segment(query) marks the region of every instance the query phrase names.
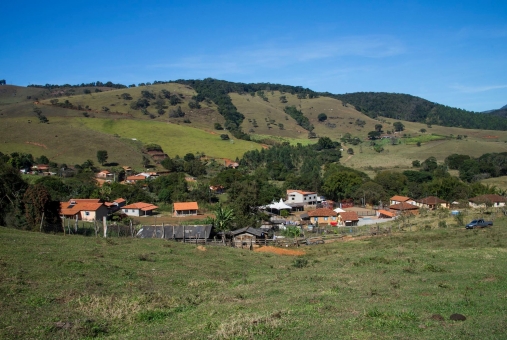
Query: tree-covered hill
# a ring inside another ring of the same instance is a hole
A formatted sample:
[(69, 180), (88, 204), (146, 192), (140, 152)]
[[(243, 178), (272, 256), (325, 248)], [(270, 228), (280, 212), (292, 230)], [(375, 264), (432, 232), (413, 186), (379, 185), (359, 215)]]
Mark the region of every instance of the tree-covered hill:
[(333, 97), (355, 106), (357, 110), (362, 112), (371, 117), (381, 116), (414, 122), (418, 122), (437, 125), (478, 129), (501, 130), (507, 129), (507, 120), (504, 115), (493, 113), (489, 115), (480, 114), (431, 102), (427, 100), (414, 96), (406, 94), (378, 92), (359, 92), (335, 95), (328, 93), (324, 93), (320, 95)]

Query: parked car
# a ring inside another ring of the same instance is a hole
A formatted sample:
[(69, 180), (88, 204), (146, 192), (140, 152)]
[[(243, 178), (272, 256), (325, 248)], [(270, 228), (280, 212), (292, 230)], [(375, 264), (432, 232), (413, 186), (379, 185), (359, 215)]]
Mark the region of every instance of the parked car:
[(473, 220), (468, 224), (466, 225), (466, 229), (482, 228), (494, 225), (492, 221), (486, 221), (483, 219), (475, 219), (477, 220)]

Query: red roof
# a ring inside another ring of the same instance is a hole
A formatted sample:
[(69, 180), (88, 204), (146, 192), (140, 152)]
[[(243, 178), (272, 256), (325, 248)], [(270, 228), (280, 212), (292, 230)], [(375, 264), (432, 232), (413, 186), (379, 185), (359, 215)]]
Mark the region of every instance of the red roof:
[(197, 202), (175, 202), (174, 205), (174, 211), (191, 210), (198, 210), (198, 206)]
[(146, 178), (146, 177), (142, 175), (132, 175), (134, 176), (129, 176), (125, 179), (128, 181), (130, 181), (145, 180)]
[(78, 214), (80, 211), (95, 211), (99, 209), (104, 204), (98, 199), (72, 199), (68, 202), (60, 202), (61, 214), (66, 216)]
[(435, 205), (439, 204), (446, 203), (446, 201), (434, 196), (430, 196), (425, 198), (423, 198), (415, 201), (422, 204)]
[(321, 208), (308, 212), (308, 216), (313, 217), (324, 217), (337, 216), (338, 214), (334, 211), (330, 209), (326, 208)]
[(506, 201), (505, 197), (499, 195), (493, 194), (484, 194), (486, 195), (482, 195), (474, 197), (469, 199), (469, 201), (474, 203), (483, 204), (487, 202), (495, 203), (498, 202), (506, 202)]
[(315, 192), (311, 192), (300, 190), (291, 189), (287, 189), (287, 194), (289, 194), (293, 192), (296, 192), (303, 195), (316, 194)]
[(121, 209), (136, 209), (140, 210), (145, 211), (153, 210), (158, 208), (158, 206), (153, 205), (153, 204), (141, 202), (136, 202), (138, 203), (135, 203), (121, 207)]
[(391, 201), (405, 202), (411, 199), (410, 197), (396, 195), (390, 198)]
[(342, 219), (345, 221), (358, 221), (359, 219), (357, 213), (352, 211), (353, 212), (342, 212), (338, 214), (342, 217)]
[(378, 210), (379, 214), (380, 215), (384, 215), (390, 217), (395, 217), (396, 215), (395, 213), (384, 210)]

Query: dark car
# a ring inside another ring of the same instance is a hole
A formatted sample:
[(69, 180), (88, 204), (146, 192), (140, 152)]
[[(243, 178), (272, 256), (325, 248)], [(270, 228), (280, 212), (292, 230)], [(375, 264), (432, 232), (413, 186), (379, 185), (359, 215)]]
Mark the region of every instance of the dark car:
[(466, 229), (467, 229), (483, 228), (494, 225), (492, 221), (486, 221), (483, 219), (475, 219), (477, 220), (473, 220), (468, 224), (466, 225)]

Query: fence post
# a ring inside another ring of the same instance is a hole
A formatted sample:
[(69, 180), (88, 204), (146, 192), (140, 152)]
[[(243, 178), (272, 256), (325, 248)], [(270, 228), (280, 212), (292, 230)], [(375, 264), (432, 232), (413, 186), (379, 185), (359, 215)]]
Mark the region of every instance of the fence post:
[(103, 231), (104, 238), (107, 238), (107, 225), (106, 216), (103, 216), (103, 223), (104, 233)]

